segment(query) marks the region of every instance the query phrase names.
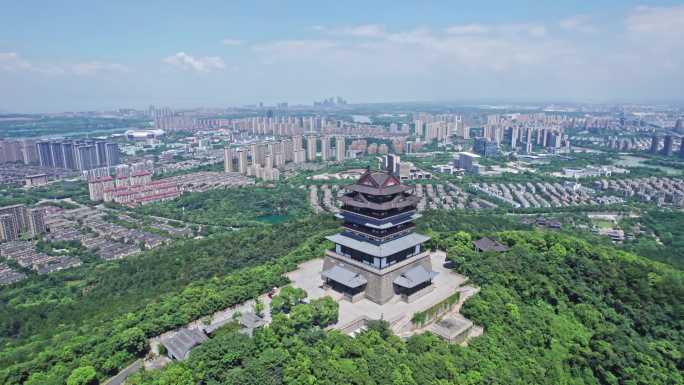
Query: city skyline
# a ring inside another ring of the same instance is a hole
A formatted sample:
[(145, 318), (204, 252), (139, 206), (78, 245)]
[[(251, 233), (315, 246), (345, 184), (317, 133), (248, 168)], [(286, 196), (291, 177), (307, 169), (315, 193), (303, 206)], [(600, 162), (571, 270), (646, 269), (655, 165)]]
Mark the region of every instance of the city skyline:
[(274, 2), (224, 4), (210, 1), (202, 4), (162, 3), (134, 4), (74, 1), (69, 5), (20, 3), (5, 5), (0, 21), (0, 112), (48, 112), (94, 110), (161, 105), (190, 108), (237, 106), (262, 102), (272, 105), (276, 103), (306, 104), (337, 94), (354, 103), (467, 101), (568, 102), (682, 102), (679, 85), (684, 83), (684, 5), (681, 1), (639, 2), (630, 0), (585, 4), (562, 2), (541, 7), (526, 1), (512, 5), (502, 2), (487, 2), (460, 9), (444, 1), (421, 4), (365, 3), (349, 2), (322, 6), (311, 3), (289, 4)]

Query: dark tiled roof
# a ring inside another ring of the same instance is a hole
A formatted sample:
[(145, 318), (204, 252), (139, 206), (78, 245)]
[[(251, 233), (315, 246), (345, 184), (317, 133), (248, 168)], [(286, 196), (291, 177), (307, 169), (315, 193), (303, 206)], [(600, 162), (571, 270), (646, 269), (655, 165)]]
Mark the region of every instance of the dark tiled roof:
[(361, 241), (342, 234), (337, 234), (325, 238), (337, 244), (357, 250), (369, 255), (377, 257), (386, 257), (415, 246), (429, 240), (429, 237), (416, 233), (412, 233), (402, 237), (389, 241), (380, 245), (376, 245), (369, 242)]
[(508, 248), (500, 243), (494, 240), (484, 237), (474, 242), (476, 249), (480, 251), (488, 251), (503, 252), (508, 250)]
[(393, 194), (408, 190), (411, 187), (401, 184), (400, 180), (390, 173), (386, 172), (372, 172), (368, 169), (358, 180), (355, 184), (348, 186), (347, 189), (351, 191), (356, 191), (369, 194), (380, 195)]
[(207, 340), (207, 336), (201, 330), (184, 328), (177, 331), (174, 335), (163, 340), (161, 342), (166, 348), (170, 357), (179, 360), (185, 359), (192, 348), (197, 345)]
[(353, 288), (359, 287), (367, 283), (367, 280), (361, 275), (344, 268), (338, 265), (336, 265), (331, 268), (327, 270), (322, 273), (323, 277), (334, 281), (344, 285), (348, 287)]
[(418, 265), (404, 272), (397, 277), (394, 281), (394, 283), (400, 286), (407, 288), (413, 288), (425, 282), (430, 280), (435, 277), (437, 273), (433, 271), (425, 269), (422, 265)]

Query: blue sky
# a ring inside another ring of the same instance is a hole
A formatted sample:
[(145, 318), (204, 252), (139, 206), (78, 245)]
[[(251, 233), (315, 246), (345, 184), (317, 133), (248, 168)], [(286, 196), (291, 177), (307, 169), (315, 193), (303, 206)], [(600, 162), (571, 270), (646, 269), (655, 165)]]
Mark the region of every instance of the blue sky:
[(355, 102), (405, 101), (582, 101), (601, 102), (624, 101), (683, 101), (684, 76), (684, 2), (588, 1), (249, 1), (11, 1), (0, 3), (0, 111), (64, 111), (169, 105), (175, 107), (216, 107), (264, 102), (306, 103), (337, 94)]

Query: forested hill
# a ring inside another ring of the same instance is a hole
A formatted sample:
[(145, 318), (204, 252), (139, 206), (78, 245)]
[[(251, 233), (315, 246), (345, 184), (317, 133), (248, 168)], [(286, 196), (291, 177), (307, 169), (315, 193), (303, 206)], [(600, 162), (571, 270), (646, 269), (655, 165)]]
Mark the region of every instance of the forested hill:
[[(464, 347), (448, 344), (429, 334), (413, 337), (404, 342), (388, 333), (380, 323), (355, 338), (321, 330), (311, 324), (304, 325), (300, 313), (291, 321), (280, 320), (251, 339), (231, 333), (221, 335), (202, 346), (187, 362), (174, 364), (164, 370), (135, 377), (134, 385), (188, 384), (400, 384), (404, 385), (441, 384), (682, 384), (684, 340), (684, 288), (682, 271), (607, 246), (597, 245), (559, 233), (531, 231), (503, 231), (488, 234), (511, 246), (509, 252), (478, 254), (472, 251), (470, 232), (433, 232), (433, 245), (447, 250), (458, 271), (467, 275), (483, 290), (465, 303), (463, 314), (485, 328), (485, 334)], [(425, 225), (436, 218), (428, 215)], [(438, 228), (450, 228), (444, 221)]]
[(276, 285), (284, 284), (283, 272), (294, 267), (294, 262), (323, 254), (321, 236), (339, 227), (333, 216), (317, 216), (283, 224), (268, 225), (217, 234), (201, 240), (186, 240), (119, 261), (67, 270), (46, 276), (36, 277), (26, 282), (0, 290), (0, 384), (62, 384), (72, 371), (80, 365), (95, 367), (99, 378), (107, 378), (147, 351), (146, 337), (150, 337), (261, 294)]
[[(431, 246), (446, 249), (456, 268), (483, 289), (465, 303), (463, 313), (486, 330), (467, 347), (451, 346), (428, 334), (402, 341), (388, 333), (381, 323), (355, 338), (321, 330), (316, 319), (316, 309), (302, 308), (294, 320), (282, 320), (250, 339), (227, 331), (199, 348), (187, 362), (135, 378), (135, 384), (419, 384), (683, 384), (684, 318), (684, 274), (679, 270), (603, 244), (596, 244), (558, 232), (535, 231), (502, 217), (482, 215), (459, 215), (439, 211), (426, 213), (418, 226), (432, 236)], [(3, 343), (0, 355), (0, 384), (61, 384), (90, 376), (102, 381), (148, 351), (146, 338), (250, 298), (284, 282), (281, 274), (303, 260), (321, 256), (326, 245), (322, 237), (340, 226), (331, 216), (315, 216), (302, 221), (219, 234), (200, 241), (188, 241), (116, 263), (106, 264), (94, 271), (76, 269), (1, 291), (0, 304)], [(472, 238), (483, 235), (494, 237), (510, 246), (510, 251), (500, 254), (477, 254), (472, 251)]]

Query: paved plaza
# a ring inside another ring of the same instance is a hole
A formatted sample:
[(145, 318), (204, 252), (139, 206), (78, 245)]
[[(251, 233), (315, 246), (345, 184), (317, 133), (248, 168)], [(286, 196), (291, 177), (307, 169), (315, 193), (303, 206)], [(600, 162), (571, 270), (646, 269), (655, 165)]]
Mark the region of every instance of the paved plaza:
[(390, 322), (395, 333), (404, 333), (409, 331), (411, 317), (417, 312), (425, 310), (445, 299), (457, 291), (461, 291), (461, 299), (457, 307), (477, 290), (471, 287), (462, 285), (467, 281), (466, 277), (455, 272), (445, 266), (446, 254), (440, 251), (431, 253), (432, 269), (439, 274), (433, 279), (434, 290), (415, 301), (411, 303), (404, 302), (398, 295), (389, 302), (381, 305), (364, 298), (357, 302), (353, 303), (343, 299), (341, 294), (331, 289), (324, 288), (324, 283), (321, 277), (323, 262), (321, 258), (302, 263), (297, 270), (287, 274), (293, 285), (303, 289), (308, 293), (308, 299), (316, 299), (329, 295), (339, 303), (339, 321), (333, 328), (342, 329), (362, 318), (371, 319), (384, 319)]

